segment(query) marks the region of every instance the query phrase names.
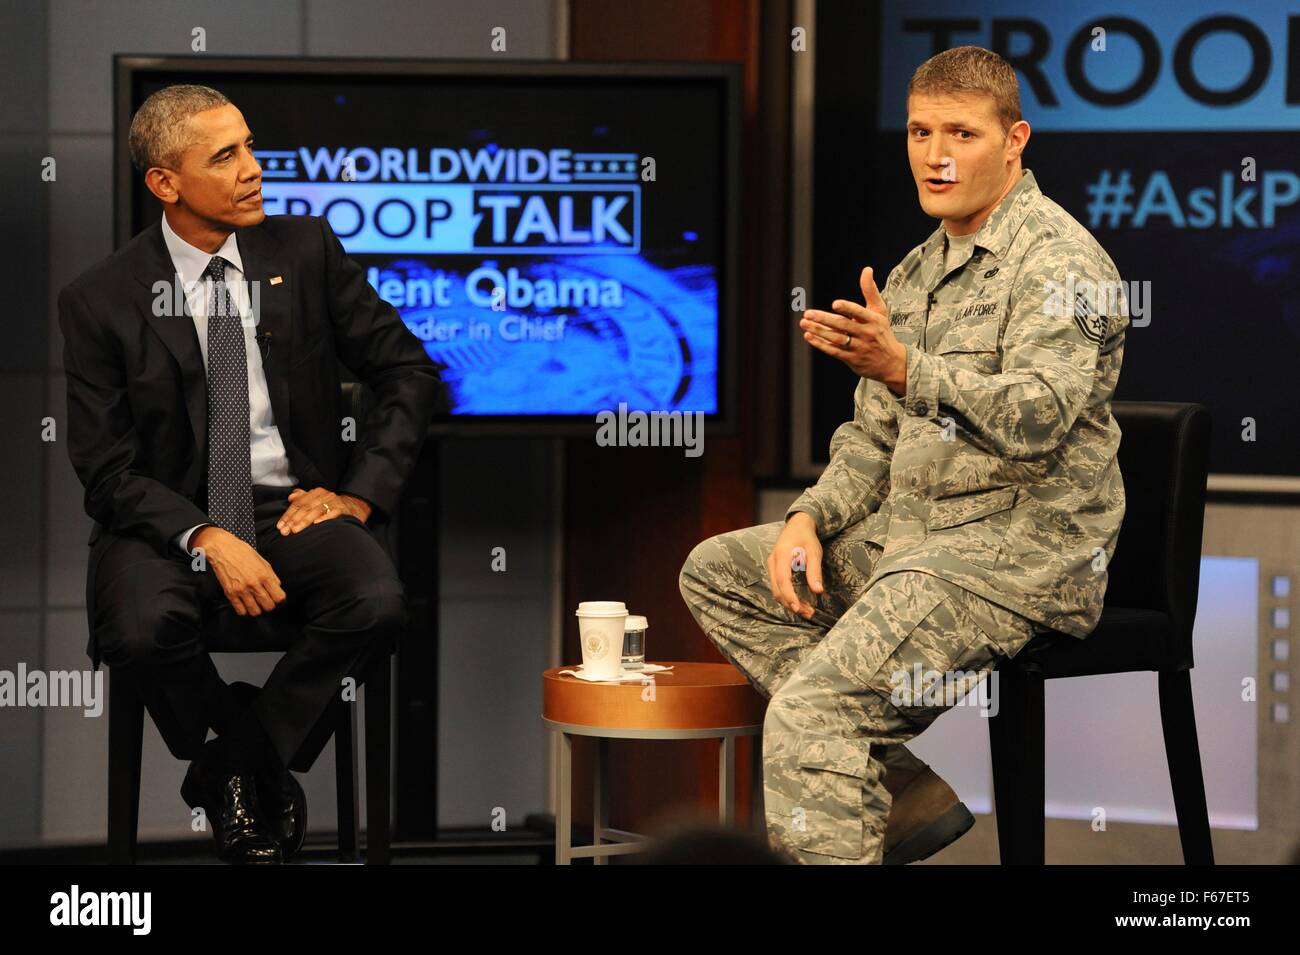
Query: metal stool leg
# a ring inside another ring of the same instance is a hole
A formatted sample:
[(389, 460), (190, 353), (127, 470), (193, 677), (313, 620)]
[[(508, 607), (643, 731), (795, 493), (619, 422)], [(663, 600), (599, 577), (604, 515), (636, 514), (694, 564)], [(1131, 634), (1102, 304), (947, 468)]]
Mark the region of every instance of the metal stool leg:
[[(609, 789), (607, 772), (608, 768), (608, 740), (604, 737), (598, 737), (595, 741), (595, 760), (593, 771), (593, 846), (603, 845), (602, 832), (609, 827)], [(593, 865), (608, 865), (608, 856), (597, 854), (593, 859)]]
[(761, 734), (751, 736), (751, 814), (752, 828), (757, 832), (765, 835), (766, 829), (764, 803), (764, 795), (762, 761), (762, 738)]
[(345, 864), (358, 862), (359, 828), (357, 741), (355, 703), (339, 701), (335, 739), (337, 815), (338, 819), (338, 861)]
[(125, 673), (109, 671), (109, 738), (108, 833), (109, 860), (114, 865), (131, 865), (136, 863), (137, 836), (142, 753), (143, 722), (145, 705)]
[(390, 807), (391, 753), (391, 659), (386, 653), (376, 664), (364, 690), (366, 701), (366, 781), (367, 803), (366, 865), (389, 865), (391, 860)]
[(572, 833), (572, 800), (571, 796), (572, 772), (572, 740), (568, 733), (559, 733), (559, 749), (556, 772), (557, 793), (556, 846), (556, 854), (555, 861), (557, 865), (571, 865)]
[(730, 827), (734, 821), (734, 802), (735, 736), (728, 735), (721, 737), (719, 747), (719, 818), (722, 825)]

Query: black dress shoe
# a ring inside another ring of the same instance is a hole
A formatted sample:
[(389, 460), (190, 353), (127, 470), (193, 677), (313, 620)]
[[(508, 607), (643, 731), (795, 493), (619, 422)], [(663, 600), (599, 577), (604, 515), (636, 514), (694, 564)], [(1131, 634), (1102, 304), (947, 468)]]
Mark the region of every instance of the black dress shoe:
[(279, 843), (265, 830), (257, 797), (255, 779), (252, 773), (216, 771), (206, 771), (205, 760), (199, 759), (191, 764), (181, 788), (181, 795), (192, 808), (202, 807), (207, 814), (222, 861), (232, 864), (280, 864), (283, 858)]
[(265, 816), (268, 830), (273, 834), (282, 851), (283, 861), (288, 862), (299, 853), (304, 843), (307, 829), (307, 805), (304, 790), (292, 772), (284, 769), (278, 773), (259, 773), (257, 777), (259, 800)]
[[(257, 779), (258, 798), (267, 822), (267, 828), (281, 847), (284, 862), (288, 862), (299, 853), (304, 843), (307, 829), (307, 811), (305, 793), (292, 773), (280, 767), (278, 757), (268, 751), (261, 753)], [(229, 684), (229, 691), (241, 715), (251, 707), (260, 691), (258, 687), (241, 681)]]

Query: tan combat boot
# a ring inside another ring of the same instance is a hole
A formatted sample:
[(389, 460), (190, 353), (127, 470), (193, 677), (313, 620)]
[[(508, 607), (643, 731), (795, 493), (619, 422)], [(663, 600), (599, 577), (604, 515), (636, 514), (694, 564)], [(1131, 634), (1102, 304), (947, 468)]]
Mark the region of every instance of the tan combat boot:
[(886, 829), (882, 863), (886, 865), (904, 865), (929, 857), (956, 840), (974, 825), (974, 817), (947, 783), (927, 766), (917, 771), (887, 767), (882, 782), (893, 798)]

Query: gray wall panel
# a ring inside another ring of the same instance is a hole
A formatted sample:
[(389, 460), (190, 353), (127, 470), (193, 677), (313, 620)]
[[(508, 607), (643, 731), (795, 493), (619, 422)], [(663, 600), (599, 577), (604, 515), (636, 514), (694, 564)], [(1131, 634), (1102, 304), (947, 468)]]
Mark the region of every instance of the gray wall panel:
[(112, 132), (112, 56), (117, 53), (197, 55), (192, 48), (192, 32), (197, 26), (205, 29), (207, 55), (295, 55), (301, 51), (300, 8), (298, 3), (267, 3), (262, 0), (224, 0), (220, 4), (198, 0), (135, 0), (129, 3), (106, 3), (87, 0), (54, 0), (50, 5), (50, 97), (51, 128), (56, 132)]
[[(504, 59), (541, 58), (554, 56), (554, 4), (549, 0), (477, 0), (473, 4), (448, 0), (374, 0), (363, 4), (345, 0), (307, 0), (306, 11), (307, 54), (311, 55), (342, 56), (429, 57), (465, 59)], [(506, 51), (498, 54), (491, 49), (492, 31), (496, 26), (505, 29)]]

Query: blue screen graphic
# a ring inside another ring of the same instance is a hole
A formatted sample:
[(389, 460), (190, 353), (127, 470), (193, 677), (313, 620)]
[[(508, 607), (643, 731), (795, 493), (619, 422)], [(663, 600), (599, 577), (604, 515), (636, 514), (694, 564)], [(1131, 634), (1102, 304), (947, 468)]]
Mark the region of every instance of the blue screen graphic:
[[(480, 80), (450, 83), (425, 79), (416, 84), (299, 84), (288, 78), (275, 91), (276, 119), (254, 126), (266, 213), (324, 216), (379, 295), (394, 306), (434, 359), (444, 364), (454, 416), (587, 416), (620, 406), (647, 411), (719, 413), (720, 290), (725, 206), (723, 95), (714, 82)], [(254, 103), (269, 95), (264, 83), (248, 93)], [(226, 91), (249, 115), (238, 89)]]

